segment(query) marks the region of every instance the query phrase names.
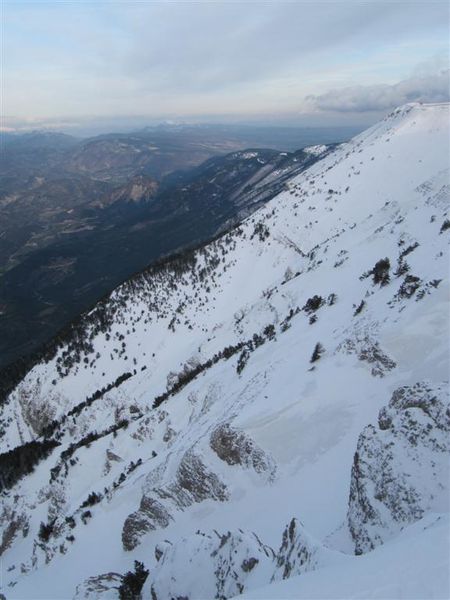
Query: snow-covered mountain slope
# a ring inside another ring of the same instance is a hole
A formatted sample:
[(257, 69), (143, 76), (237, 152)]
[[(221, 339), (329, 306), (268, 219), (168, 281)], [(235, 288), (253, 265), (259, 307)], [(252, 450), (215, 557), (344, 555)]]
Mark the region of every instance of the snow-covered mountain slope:
[[(121, 286), (63, 335), (5, 399), (1, 414), (2, 446), (1, 465), (3, 594), (8, 598), (117, 598), (124, 573), (140, 560), (150, 572), (142, 589), (143, 598), (229, 598), (245, 591), (260, 597), (318, 597), (348, 597), (372, 586), (371, 570), (396, 563), (401, 570), (412, 555), (410, 536), (441, 553), (434, 563), (426, 562), (416, 580), (438, 598), (448, 594), (443, 541), (448, 532), (449, 480), (448, 319), (449, 174), (449, 105), (406, 105), (291, 180), (285, 190), (238, 227), (207, 246), (152, 267)], [(341, 569), (356, 585), (333, 595), (327, 583)], [(377, 587), (377, 597), (392, 597), (395, 582), (391, 569), (387, 588)], [(398, 578), (399, 594), (410, 590), (407, 579)]]
[(368, 598), (389, 599), (407, 598), (413, 600), (421, 600), (433, 598), (445, 598), (449, 588), (448, 557), (448, 530), (450, 526), (448, 515), (432, 515), (409, 527), (391, 543), (363, 556), (355, 557), (348, 556), (334, 563), (319, 569), (256, 589), (239, 597), (243, 600), (310, 600), (314, 599), (333, 600), (337, 598), (345, 600), (353, 599), (360, 600)]

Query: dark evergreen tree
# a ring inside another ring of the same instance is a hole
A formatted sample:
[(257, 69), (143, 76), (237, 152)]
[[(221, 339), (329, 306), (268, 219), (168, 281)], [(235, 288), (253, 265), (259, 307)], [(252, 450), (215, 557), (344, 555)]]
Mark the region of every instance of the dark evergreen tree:
[(362, 312), (363, 309), (366, 303), (365, 300), (361, 300), (360, 304), (357, 306), (354, 312), (354, 316), (355, 316)]
[(141, 591), (150, 571), (147, 570), (142, 562), (135, 561), (134, 567), (134, 571), (128, 571), (123, 577), (121, 586), (119, 588), (119, 598), (122, 600), (139, 600), (141, 597)]
[(449, 219), (445, 219), (441, 226), (440, 231), (440, 233), (442, 233), (448, 229), (450, 228), (450, 221)]
[(48, 541), (53, 531), (53, 524), (51, 523), (46, 524), (42, 522), (41, 522), (39, 531), (38, 536), (41, 541), (46, 542)]
[(374, 284), (378, 284), (381, 286), (388, 284), (390, 280), (390, 273), (389, 275), (390, 267), (390, 262), (388, 258), (380, 259), (375, 265), (372, 271), (373, 281)]
[(325, 350), (321, 343), (319, 342), (318, 342), (315, 347), (313, 353), (311, 357), (310, 362), (313, 363), (320, 359), (321, 355), (323, 354)]

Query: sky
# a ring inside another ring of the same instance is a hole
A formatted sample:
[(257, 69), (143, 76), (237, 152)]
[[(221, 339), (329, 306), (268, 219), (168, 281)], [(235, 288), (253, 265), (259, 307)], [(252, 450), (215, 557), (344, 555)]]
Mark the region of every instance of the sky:
[(445, 1), (374, 0), (308, 1), (186, 1), (76, 0), (42, 1), (2, 0), (1, 126), (5, 131), (45, 127), (67, 130), (91, 123), (123, 123), (123, 127), (162, 121), (211, 122), (236, 122), (308, 125), (354, 125), (374, 122), (392, 108), (410, 101), (436, 102), (449, 100), (449, 3)]

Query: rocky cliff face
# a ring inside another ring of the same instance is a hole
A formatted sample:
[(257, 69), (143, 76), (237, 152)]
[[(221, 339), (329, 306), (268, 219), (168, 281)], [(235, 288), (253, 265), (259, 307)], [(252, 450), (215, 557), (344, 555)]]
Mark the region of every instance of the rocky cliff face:
[[(277, 551), (262, 542), (256, 534), (241, 530), (219, 533), (216, 529), (210, 533), (198, 531), (192, 536), (173, 542), (166, 540), (155, 547), (155, 555), (156, 563), (142, 590), (142, 597), (157, 600), (169, 598), (192, 600), (202, 598), (225, 600), (239, 595), (246, 591), (277, 581), (300, 575), (329, 563), (333, 553), (311, 538), (296, 519), (292, 519), (283, 532), (281, 544)], [(114, 598), (119, 596), (117, 590), (117, 574), (110, 573), (90, 578), (78, 587), (76, 598), (82, 598), (83, 592), (86, 598)]]
[(427, 382), (420, 382), (412, 386), (403, 386), (394, 392), (388, 406), (380, 410), (377, 426), (369, 425), (360, 435), (352, 469), (348, 517), (349, 528), (355, 543), (355, 550), (357, 554), (369, 551), (398, 533), (401, 529), (423, 517), (425, 513), (445, 511), (449, 501), (450, 409), (447, 385), (438, 385)]
[[(196, 598), (203, 597), (222, 599), (231, 598), (241, 593), (259, 581), (266, 582), (273, 563), (273, 550), (261, 543), (256, 535), (239, 531), (220, 534), (215, 531), (209, 534), (199, 532), (193, 536), (179, 541), (174, 545), (169, 543), (162, 550), (154, 574), (144, 590), (144, 596), (160, 600), (173, 597)], [(201, 570), (202, 577), (197, 576)]]
[(262, 449), (255, 445), (254, 441), (244, 432), (231, 427), (229, 422), (219, 426), (211, 433), (210, 442), (211, 449), (215, 452), (220, 459), (230, 465), (240, 465), (246, 468), (254, 469), (256, 473), (264, 474), (270, 479), (275, 478), (276, 466), (274, 462)]

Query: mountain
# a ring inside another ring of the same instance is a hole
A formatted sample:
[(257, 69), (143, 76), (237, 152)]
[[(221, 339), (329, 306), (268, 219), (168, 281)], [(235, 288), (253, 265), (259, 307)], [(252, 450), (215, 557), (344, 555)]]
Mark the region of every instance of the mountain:
[(245, 598), (448, 597), (448, 573), (450, 414), (448, 383), (449, 105), (411, 105), (399, 108), (375, 126), (341, 146), (287, 182), (283, 190), (236, 227), (207, 244), (153, 265), (122, 284), (57, 338), (22, 374), (19, 367), (3, 377), (1, 480), (3, 592), (7, 598), (190, 598)]
[(212, 156), (244, 149), (252, 145), (243, 137), (212, 127), (175, 131), (157, 128), (129, 134), (109, 134), (81, 140), (68, 135), (52, 132), (40, 132), (2, 137), (0, 161), (0, 273), (17, 265), (27, 256), (45, 247), (76, 229), (95, 227), (99, 203), (119, 188), (128, 185), (133, 178), (144, 177), (158, 182), (172, 172), (197, 166)]
[[(195, 168), (176, 171), (159, 181), (146, 175), (133, 175), (124, 183), (109, 189), (104, 182), (68, 179), (53, 181), (26, 193), (5, 209), (3, 244), (7, 254), (15, 243), (18, 250), (10, 257), (0, 281), (0, 366), (36, 349), (81, 312), (87, 309), (120, 283), (162, 256), (203, 243), (242, 219), (279, 192), (288, 179), (317, 160), (319, 155), (306, 150), (293, 153), (265, 150), (242, 151), (212, 158)], [(320, 146), (321, 152), (326, 153), (333, 146)], [(34, 210), (28, 212), (26, 204), (32, 201)]]
[(35, 132), (3, 138), (0, 159), (0, 215), (2, 226), (0, 238), (0, 272), (10, 269), (36, 250), (44, 248), (60, 237), (65, 237), (71, 230), (95, 226), (96, 213), (92, 209), (92, 204), (97, 205), (101, 198), (110, 194), (118, 187), (127, 185), (132, 178), (142, 176), (159, 181), (166, 175), (176, 170), (196, 166), (211, 156), (245, 148), (242, 140), (226, 138), (220, 130), (215, 136), (214, 131), (192, 133), (180, 132), (175, 135), (164, 131), (151, 131), (132, 134), (109, 134), (81, 140), (68, 135), (52, 132)]

